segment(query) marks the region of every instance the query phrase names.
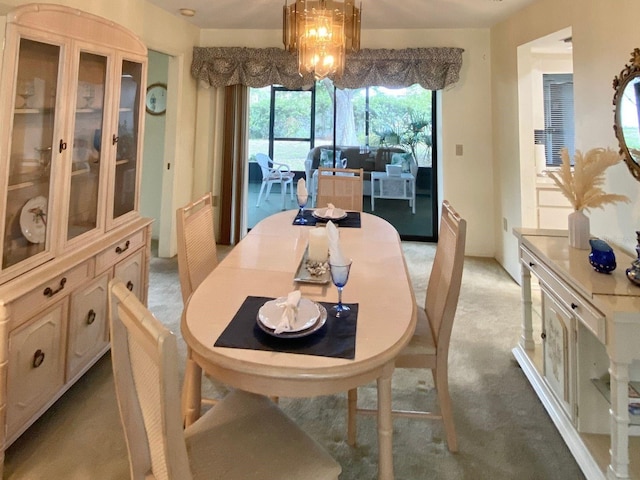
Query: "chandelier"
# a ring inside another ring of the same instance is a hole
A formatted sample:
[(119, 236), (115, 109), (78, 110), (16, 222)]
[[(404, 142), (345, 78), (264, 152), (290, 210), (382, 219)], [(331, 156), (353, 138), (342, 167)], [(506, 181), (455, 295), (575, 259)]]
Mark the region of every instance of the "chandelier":
[(361, 6), (356, 8), (351, 0), (341, 2), (333, 0), (296, 0), (294, 4), (283, 6), (283, 42), (286, 50), (298, 53), (298, 70), (301, 75), (312, 72), (317, 80), (330, 76), (343, 76), (346, 52), (351, 51), (355, 52), (360, 50), (360, 30)]

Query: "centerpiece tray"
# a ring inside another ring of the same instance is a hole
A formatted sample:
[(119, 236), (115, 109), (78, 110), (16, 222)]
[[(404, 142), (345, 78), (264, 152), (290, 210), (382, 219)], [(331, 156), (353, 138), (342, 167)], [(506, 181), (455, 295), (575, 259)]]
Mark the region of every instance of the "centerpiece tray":
[[(324, 263), (325, 268), (323, 269), (321, 265), (317, 265), (317, 272), (320, 274), (313, 274), (308, 267), (309, 260), (308, 255), (308, 246), (303, 255), (295, 275), (294, 280), (296, 282), (302, 283), (325, 284), (329, 283), (331, 281), (328, 261)], [(312, 265), (312, 270), (314, 269)]]

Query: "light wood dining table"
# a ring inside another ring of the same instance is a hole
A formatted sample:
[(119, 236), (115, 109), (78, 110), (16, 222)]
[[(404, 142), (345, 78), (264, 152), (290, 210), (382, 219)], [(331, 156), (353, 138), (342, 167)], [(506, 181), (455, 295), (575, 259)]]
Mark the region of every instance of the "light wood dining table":
[[(343, 303), (358, 305), (355, 341), (355, 355), (353, 359), (239, 348), (213, 347), (217, 340), (248, 296), (281, 297), (296, 289), (300, 290), (302, 297), (318, 302), (337, 302), (337, 288), (332, 284), (296, 283), (294, 279), (307, 245), (310, 229), (319, 227), (292, 225), (297, 212), (292, 210), (272, 215), (259, 222), (229, 253), (217, 267), (192, 294), (183, 312), (181, 331), (188, 348), (183, 397), (183, 414), (187, 426), (199, 416), (201, 402), (201, 379), (203, 370), (209, 376), (234, 388), (273, 397), (308, 397), (341, 393), (373, 381), (377, 381), (378, 403), (378, 479), (393, 480), (391, 381), (395, 358), (412, 337), (416, 322), (415, 300), (397, 231), (385, 219), (361, 212), (361, 228), (338, 227), (341, 247), (345, 255), (353, 260), (349, 280), (343, 291)], [(340, 320), (330, 317), (327, 322)], [(299, 339), (286, 339), (293, 343)]]

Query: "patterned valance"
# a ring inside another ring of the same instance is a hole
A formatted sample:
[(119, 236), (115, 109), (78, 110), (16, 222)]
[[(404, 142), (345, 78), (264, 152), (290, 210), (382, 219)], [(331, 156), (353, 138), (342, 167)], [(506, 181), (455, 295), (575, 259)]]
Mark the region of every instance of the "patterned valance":
[[(429, 90), (442, 89), (457, 82), (462, 62), (462, 48), (412, 48), (410, 49), (364, 49), (356, 53), (347, 54), (345, 71), (342, 78), (333, 79), (337, 88), (360, 88), (370, 86), (407, 87), (416, 83)], [(239, 84), (257, 88), (273, 85), (281, 85), (291, 89), (310, 87), (314, 82), (312, 74), (300, 76), (297, 69), (297, 55), (279, 48), (209, 47), (194, 47), (192, 74), (198, 80), (214, 87), (222, 87)]]

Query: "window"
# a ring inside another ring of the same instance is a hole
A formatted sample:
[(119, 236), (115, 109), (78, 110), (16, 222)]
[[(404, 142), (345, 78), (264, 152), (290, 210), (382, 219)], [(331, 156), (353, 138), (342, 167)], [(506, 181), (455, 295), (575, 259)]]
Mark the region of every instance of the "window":
[(573, 160), (575, 150), (574, 143), (574, 114), (573, 91), (573, 74), (543, 74), (544, 108), (544, 117), (545, 127), (543, 131), (537, 133), (536, 143), (545, 144), (546, 166), (559, 166), (561, 162), (560, 151), (565, 147)]

